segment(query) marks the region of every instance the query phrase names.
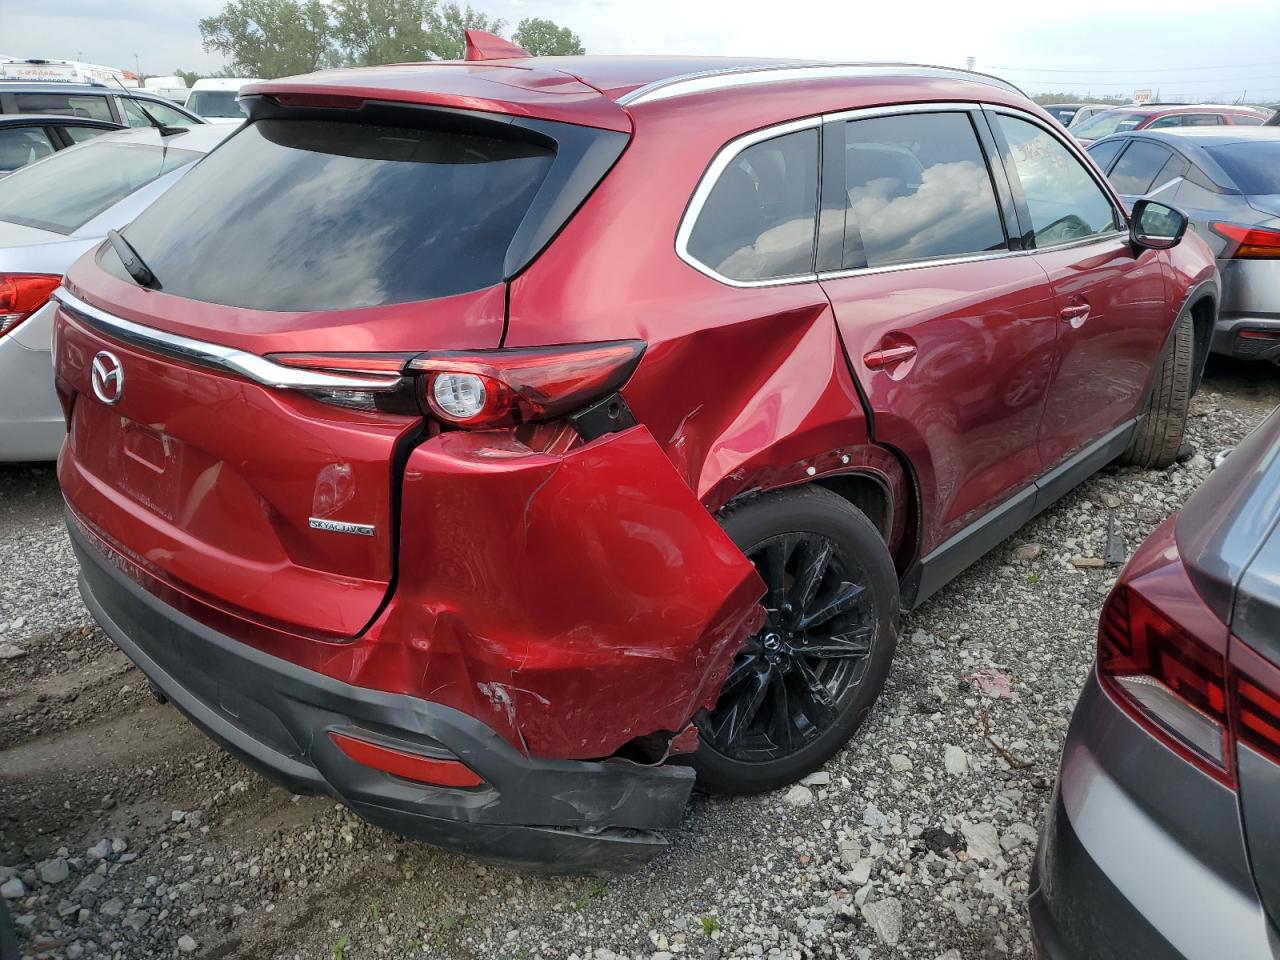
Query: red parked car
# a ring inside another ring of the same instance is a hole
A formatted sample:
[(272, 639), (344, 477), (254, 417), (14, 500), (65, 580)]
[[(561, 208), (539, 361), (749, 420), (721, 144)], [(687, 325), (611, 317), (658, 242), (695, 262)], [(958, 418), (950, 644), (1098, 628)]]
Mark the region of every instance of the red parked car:
[(293, 791), (330, 793), (379, 825), (476, 855), (580, 870), (623, 866), (651, 855), (680, 818), (693, 784), (731, 793), (768, 790), (812, 772), (842, 746), (871, 710), (892, 661), (899, 611), (912, 607), (1086, 476), (1116, 458), (1157, 466), (1174, 458), (1218, 302), (1214, 260), (1175, 210), (1139, 203), (1131, 222), (1102, 176), (1061, 127), (1007, 84), (950, 69), (655, 58), (527, 58), (491, 39), (473, 37), (471, 56), (503, 59), (342, 70), (248, 87), (246, 124), (133, 223), (71, 269), (58, 296), (56, 379), (70, 425), (59, 468), (88, 607), (157, 688), (225, 747)]
[(1244, 125), (1249, 126), (1262, 126), (1274, 117), (1271, 111), (1244, 106), (1204, 105), (1172, 105), (1151, 104), (1138, 107), (1120, 107), (1102, 112), (1072, 127), (1072, 133), (1082, 144), (1087, 144), (1115, 133), (1134, 130), (1188, 127)]

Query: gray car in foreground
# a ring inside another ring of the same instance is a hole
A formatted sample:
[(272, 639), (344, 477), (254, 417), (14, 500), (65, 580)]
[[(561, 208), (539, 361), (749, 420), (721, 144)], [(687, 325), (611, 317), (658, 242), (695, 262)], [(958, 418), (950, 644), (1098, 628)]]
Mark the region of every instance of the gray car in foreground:
[(1280, 362), (1280, 127), (1215, 126), (1135, 131), (1098, 139), (1087, 150), (1129, 205), (1148, 197), (1186, 212), (1191, 228), (1207, 242), (1217, 258), (1222, 280), (1222, 302), (1210, 350), (1221, 354)]
[(167, 135), (151, 127), (108, 133), (21, 168), (0, 181), (0, 461), (55, 459), (65, 433), (65, 421), (53, 384), (51, 349), (53, 306), (48, 297), (70, 264), (102, 241), (108, 230), (123, 227), (177, 181), (191, 165), (236, 128), (204, 124)]
[(1098, 657), (1068, 730), (1057, 789), (1044, 828), (1032, 879), (1030, 908), (1034, 937), (1043, 960), (1268, 960), (1280, 957), (1280, 822), (1280, 581), (1280, 412), (1275, 412), (1237, 448), (1177, 515), (1160, 526), (1130, 560), (1104, 606), (1099, 629)]

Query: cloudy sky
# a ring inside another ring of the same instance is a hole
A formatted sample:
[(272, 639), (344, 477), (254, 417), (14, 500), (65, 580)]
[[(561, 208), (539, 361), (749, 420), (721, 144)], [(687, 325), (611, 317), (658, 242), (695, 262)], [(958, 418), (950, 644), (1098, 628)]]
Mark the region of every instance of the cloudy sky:
[[(472, 0), (475, 7), (514, 23), (527, 16), (549, 17), (576, 30), (592, 53), (692, 53), (807, 57), (845, 61), (903, 60), (961, 66), (972, 56), (977, 68), (1005, 76), (1032, 92), (1062, 90), (1130, 95), (1135, 88), (1157, 88), (1166, 99), (1248, 98), (1280, 102), (1280, 2), (1276, 0), (1161, 0), (1157, 3), (1127, 4), (1109, 0), (1079, 0), (970, 3), (962, 0), (915, 0), (909, 3), (883, 3), (873, 0), (571, 0)], [(222, 66), (222, 58), (203, 52), (196, 21), (219, 10), (226, 0), (52, 0), (40, 4), (0, 0), (0, 53), (16, 56), (74, 58), (132, 69), (136, 59), (147, 74), (167, 73), (176, 68), (205, 71)]]

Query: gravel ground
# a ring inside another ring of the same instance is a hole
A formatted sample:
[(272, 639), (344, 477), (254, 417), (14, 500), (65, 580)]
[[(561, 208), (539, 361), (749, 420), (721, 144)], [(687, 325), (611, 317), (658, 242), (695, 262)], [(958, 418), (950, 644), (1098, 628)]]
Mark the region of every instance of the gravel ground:
[(1024, 910), (1031, 859), (1068, 719), (1092, 658), (1096, 617), (1117, 570), (1086, 565), (1103, 554), (1109, 512), (1130, 551), (1206, 477), (1211, 454), (1240, 440), (1280, 399), (1280, 380), (1270, 368), (1216, 364), (1193, 406), (1189, 437), (1198, 454), (1165, 471), (1107, 470), (1074, 492), (905, 620), (897, 661), (882, 701), (854, 741), (805, 786), (757, 798), (695, 801), (669, 852), (639, 872), (619, 879), (549, 878), (480, 865), (370, 828), (328, 800), (295, 797), (272, 787), (215, 748), (173, 710), (150, 701), (142, 678), (92, 624), (75, 593), (75, 568), (61, 523), (56, 482), (49, 467), (0, 467), (0, 865), (0, 889), (21, 929), (28, 957), (316, 958), (413, 957), (581, 960), (758, 957), (909, 958), (959, 960), (1032, 956)]

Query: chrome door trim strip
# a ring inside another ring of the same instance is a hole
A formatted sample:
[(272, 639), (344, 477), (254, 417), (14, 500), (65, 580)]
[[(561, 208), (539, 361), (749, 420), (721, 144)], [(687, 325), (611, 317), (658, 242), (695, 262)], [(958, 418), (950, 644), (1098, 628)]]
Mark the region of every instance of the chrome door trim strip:
[(355, 389), (379, 392), (398, 389), (403, 379), (399, 376), (343, 375), (286, 366), (249, 352), (174, 334), (149, 327), (116, 316), (87, 303), (72, 294), (62, 286), (51, 295), (69, 312), (101, 333), (125, 343), (192, 363), (225, 371), (268, 387), (300, 390)]

